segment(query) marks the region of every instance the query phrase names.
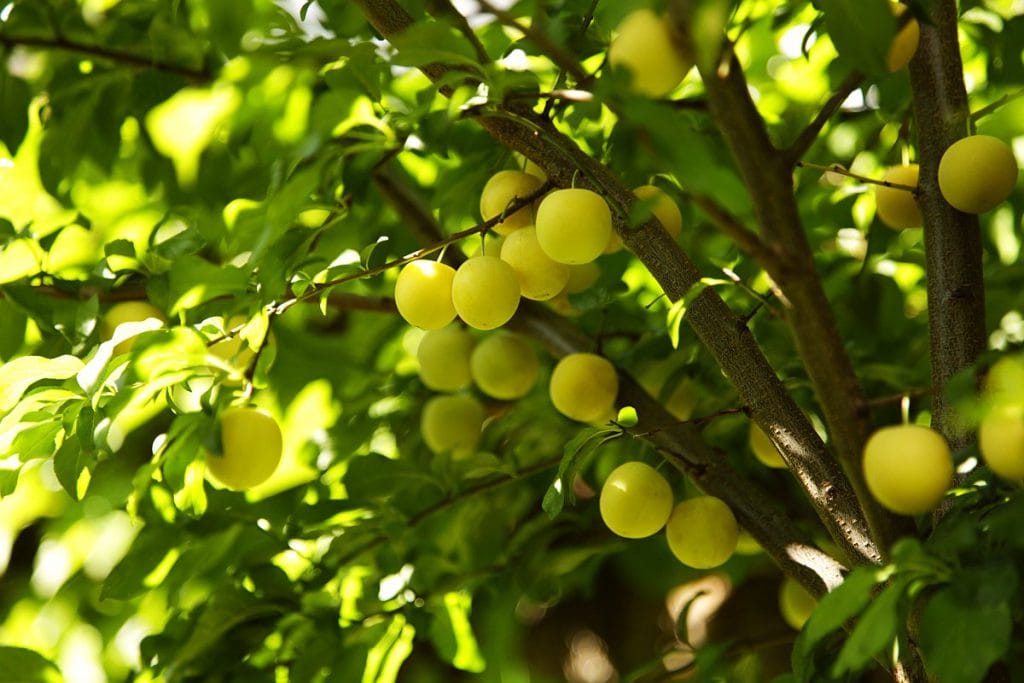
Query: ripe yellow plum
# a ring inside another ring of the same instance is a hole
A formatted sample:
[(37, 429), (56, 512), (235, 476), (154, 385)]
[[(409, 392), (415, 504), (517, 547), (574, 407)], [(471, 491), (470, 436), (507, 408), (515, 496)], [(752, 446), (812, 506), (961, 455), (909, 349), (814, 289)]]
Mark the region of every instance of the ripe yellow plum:
[(563, 291), (567, 294), (574, 294), (582, 292), (588, 289), (592, 286), (599, 280), (601, 273), (600, 266), (594, 261), (583, 264), (569, 265), (569, 278)]
[(411, 325), (428, 330), (438, 329), (452, 322), (456, 314), (452, 292), (455, 270), (446, 264), (430, 260), (418, 260), (408, 263), (400, 272), (395, 283), (395, 303), (401, 316)]
[(617, 32), (608, 49), (608, 62), (612, 67), (626, 69), (631, 75), (631, 88), (635, 93), (650, 97), (661, 97), (673, 90), (681, 81), (692, 66), (675, 45), (669, 24), (665, 19), (649, 9), (639, 9), (626, 16), (618, 25)]
[(462, 320), (471, 327), (484, 330), (494, 329), (508, 322), (517, 310), (520, 299), (520, 284), (515, 272), (509, 264), (495, 256), (479, 255), (466, 260), (459, 268), (454, 277), (451, 294), (455, 309)]
[(642, 462), (627, 462), (612, 471), (601, 488), (599, 503), (600, 514), (605, 524), (613, 533), (626, 538), (643, 538), (655, 534), (665, 526), (673, 507), (672, 489), (666, 479), (654, 468)]
[[(211, 345), (209, 351), (223, 360), (232, 363), (237, 367), (247, 367), (255, 355), (255, 353), (238, 332)], [(236, 315), (231, 317), (225, 322), (224, 328), (228, 333), (246, 324), (248, 320), (244, 315)]]
[[(513, 200), (527, 197), (535, 192), (542, 186), (544, 181), (534, 174), (516, 170), (503, 170), (492, 176), (485, 185), (480, 198), (480, 214), (485, 221), (501, 215)], [(534, 212), (532, 206), (526, 206), (505, 217), (505, 219), (494, 226), (493, 230), (504, 235), (532, 224), (534, 219)]]
[(1006, 199), (1012, 191), (1017, 181), (1018, 167), (1012, 150), (1000, 139), (987, 135), (973, 135), (957, 141), (948, 147), (939, 162), (938, 181), (940, 192), (950, 205), (962, 212), (976, 214), (988, 211)]
[(461, 394), (434, 396), (426, 402), (421, 413), (421, 434), (428, 447), (434, 454), (451, 453), (453, 457), (460, 458), (471, 455), (479, 441), (484, 420), (486, 416), (484, 406), (472, 396)]
[[(906, 66), (910, 61), (915, 53), (918, 46), (920, 35), (920, 28), (916, 19), (911, 19), (898, 30), (889, 47), (886, 57), (886, 66), (890, 72), (894, 72)], [(896, 2), (890, 2), (891, 9), (897, 20), (898, 24), (903, 22), (903, 15), (907, 10), (907, 6)]]
[(990, 411), (981, 421), (978, 432), (979, 449), (984, 460), (991, 470), (999, 476), (1009, 480), (1024, 480), (1024, 417), (1019, 408), (1000, 406)]
[[(100, 325), (101, 337), (105, 340), (111, 339), (117, 327), (122, 324), (140, 322), (151, 318), (155, 318), (165, 325), (167, 321), (162, 311), (146, 301), (124, 301), (112, 305), (103, 318)], [(132, 348), (135, 338), (133, 337), (116, 344), (113, 350), (114, 355), (125, 353)]]
[(792, 578), (786, 577), (780, 585), (779, 596), (779, 604), (780, 612), (785, 622), (794, 629), (799, 631), (810, 617), (817, 604), (816, 598)]
[(552, 403), (558, 411), (569, 418), (583, 422), (593, 422), (604, 418), (613, 411), (618, 390), (618, 379), (615, 368), (611, 362), (599, 355), (588, 353), (574, 353), (563, 357), (556, 365), (550, 378), (549, 392)]
[(532, 389), (539, 375), (540, 365), (535, 353), (521, 336), (511, 333), (499, 332), (488, 337), (479, 343), (470, 356), (470, 370), (472, 378), (476, 385), (484, 394), (500, 400), (515, 400), (523, 397)]
[(1024, 385), (1024, 357), (1017, 355), (1007, 355), (998, 359), (990, 368), (984, 382), (984, 395), (989, 404), (995, 406), (1016, 406), (1024, 409), (1024, 398), (1020, 390)]
[(674, 507), (666, 526), (666, 532), (669, 548), (679, 561), (688, 566), (700, 569), (706, 569), (719, 566), (729, 559), (736, 548), (739, 530), (735, 517), (727, 504), (720, 499), (712, 496), (701, 496), (682, 501)]
[(501, 259), (510, 265), (515, 272), (519, 282), (522, 296), (532, 300), (544, 301), (555, 297), (567, 284), (570, 274), (568, 265), (554, 261), (542, 250), (537, 239), (536, 228), (526, 227), (509, 234), (505, 239), (501, 251)]
[(542, 200), (536, 214), (536, 230), (539, 243), (544, 252), (555, 261), (568, 264), (582, 264), (595, 260), (604, 250), (610, 238), (612, 230), (610, 209), (604, 199), (596, 193), (586, 189), (574, 188), (553, 191)]
[(935, 509), (952, 483), (953, 463), (949, 445), (939, 433), (927, 427), (909, 424), (885, 427), (874, 432), (866, 443), (863, 454), (863, 471), (869, 491), (886, 508), (899, 514), (911, 515), (929, 512)]
[[(923, 218), (915, 196), (912, 192), (898, 188), (875, 185), (876, 212), (879, 218), (884, 224), (893, 229), (899, 229), (920, 227), (923, 223)], [(888, 168), (881, 179), (886, 182), (915, 187), (918, 187), (919, 167), (915, 164)]]
[(537, 177), (543, 181), (547, 181), (548, 179), (547, 173), (537, 164), (530, 159), (526, 159), (523, 170), (527, 173)]
[(206, 459), (207, 469), (220, 483), (233, 490), (245, 490), (261, 484), (271, 476), (280, 462), (283, 440), (280, 428), (276, 420), (265, 410), (252, 406), (233, 406), (224, 410), (220, 416), (222, 452), (218, 454), (209, 454)]
[(455, 324), (424, 333), (417, 350), (417, 358), (419, 362), (419, 375), (424, 384), (432, 390), (443, 392), (454, 392), (468, 387), (471, 383), (470, 366), (470, 356), (474, 348), (475, 340), (469, 332)]
[(682, 217), (680, 209), (671, 196), (656, 186), (652, 185), (643, 185), (634, 189), (634, 193), (638, 199), (643, 200), (649, 207), (650, 213), (654, 215), (670, 235), (675, 239), (681, 234), (682, 226)]
[(750, 425), (748, 442), (751, 450), (759, 462), (770, 468), (776, 468), (783, 469), (787, 467), (779, 451), (774, 444), (760, 427), (751, 421)]
[(500, 257), (501, 249), (504, 243), (505, 237), (492, 232), (488, 232), (483, 240), (475, 239), (471, 241), (471, 246), (466, 252), (470, 256), (484, 255)]

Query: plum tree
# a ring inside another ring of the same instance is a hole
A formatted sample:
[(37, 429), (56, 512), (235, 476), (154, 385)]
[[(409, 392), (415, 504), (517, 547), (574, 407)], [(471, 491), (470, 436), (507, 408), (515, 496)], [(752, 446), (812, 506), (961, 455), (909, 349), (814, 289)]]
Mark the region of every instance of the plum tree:
[(477, 447), (486, 413), (483, 405), (473, 396), (466, 394), (452, 394), (432, 397), (424, 404), (421, 415), (420, 427), (423, 440), (431, 451), (436, 454), (448, 453), (457, 459), (469, 456)]
[(472, 378), (477, 387), (485, 394), (499, 400), (515, 400), (523, 397), (530, 391), (536, 382), (540, 371), (540, 363), (536, 355), (524, 338), (515, 334), (499, 331), (482, 340), (471, 353), (469, 366)]
[(612, 67), (625, 69), (630, 74), (632, 91), (650, 97), (661, 97), (674, 90), (693, 65), (685, 59), (676, 46), (668, 22), (650, 9), (638, 9), (626, 16), (617, 27), (617, 34), (610, 43), (608, 50), (608, 62)]
[(207, 469), (217, 481), (234, 490), (245, 490), (263, 483), (274, 473), (281, 459), (283, 439), (279, 425), (272, 415), (265, 410), (254, 406), (240, 405), (227, 408), (220, 414), (220, 423), (222, 452), (208, 454), (206, 460)]
[(549, 394), (554, 407), (561, 413), (569, 418), (583, 422), (591, 422), (602, 420), (613, 411), (618, 390), (618, 378), (614, 365), (604, 357), (589, 353), (574, 353), (565, 356), (557, 363), (551, 375), (549, 386)]
[(568, 265), (554, 261), (542, 250), (538, 241), (536, 229), (532, 227), (525, 227), (510, 234), (506, 237), (501, 249), (500, 258), (511, 266), (517, 276), (523, 297), (533, 300), (542, 301), (553, 298), (566, 287), (570, 276), (570, 269)]
[[(682, 216), (678, 206), (671, 196), (655, 185), (643, 185), (633, 189), (635, 196), (645, 204), (648, 212), (656, 218), (674, 239), (680, 235), (682, 228)], [(606, 254), (614, 253), (622, 249), (624, 244), (618, 234), (613, 231), (604, 252)]]
[(938, 174), (939, 189), (948, 203), (960, 211), (975, 214), (986, 212), (1002, 202), (1010, 195), (1017, 181), (1018, 167), (1012, 150), (1000, 139), (987, 135), (973, 135), (961, 139), (949, 146), (940, 159)]
[(537, 238), (541, 248), (552, 260), (567, 264), (581, 264), (593, 261), (605, 251), (612, 233), (611, 214), (607, 204), (601, 196), (590, 190), (579, 188), (554, 190), (541, 201), (536, 217)]
[(470, 356), (477, 341), (470, 333), (459, 326), (453, 324), (440, 329), (426, 332), (417, 347), (417, 357), (419, 364), (419, 376), (427, 387), (436, 391), (453, 392), (466, 388), (471, 384), (470, 367)]
[(411, 325), (427, 330), (439, 329), (451, 323), (456, 314), (452, 293), (455, 271), (452, 267), (440, 262), (422, 259), (413, 261), (402, 268), (396, 280), (394, 293), (395, 303), (400, 315)]
[(604, 522), (613, 533), (631, 539), (648, 537), (660, 531), (665, 525), (673, 508), (672, 490), (668, 482), (657, 470), (643, 462), (631, 461), (616, 467), (608, 476), (601, 488), (599, 503), (600, 514)]
[(736, 520), (729, 506), (719, 498), (712, 496), (699, 496), (682, 501), (675, 506), (665, 527), (669, 548), (679, 561), (688, 566), (700, 569), (706, 569), (718, 566), (728, 560), (735, 550), (739, 532)]
[(917, 425), (906, 424), (881, 428), (873, 433), (864, 447), (863, 458), (864, 476), (870, 492), (883, 506), (896, 513), (906, 515), (922, 514), (934, 510), (952, 483), (953, 463), (949, 447), (942, 435), (930, 428)]
[(513, 268), (506, 262), (495, 256), (479, 255), (467, 260), (459, 267), (452, 282), (451, 295), (455, 311), (466, 324), (476, 329), (487, 330), (499, 327), (509, 321), (516, 312), (521, 298), (519, 281)]

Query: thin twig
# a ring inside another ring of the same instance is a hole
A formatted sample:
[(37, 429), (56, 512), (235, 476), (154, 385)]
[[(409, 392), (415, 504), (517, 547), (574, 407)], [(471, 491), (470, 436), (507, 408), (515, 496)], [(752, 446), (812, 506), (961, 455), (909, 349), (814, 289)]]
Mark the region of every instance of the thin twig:
[(970, 118), (972, 125), (982, 118), (991, 114), (1003, 106), (1014, 100), (1024, 96), (1024, 89), (1022, 89), (1011, 93), (1007, 93), (991, 103), (971, 113)]
[(197, 69), (179, 64), (161, 61), (152, 57), (112, 49), (98, 45), (82, 43), (61, 37), (42, 38), (38, 37), (5, 35), (0, 32), (0, 44), (9, 48), (17, 46), (31, 47), (43, 49), (69, 51), (104, 59), (138, 68), (151, 68), (179, 75), (193, 82), (207, 82), (213, 77), (206, 69)]
[(868, 177), (853, 173), (847, 170), (838, 164), (833, 164), (828, 166), (801, 161), (797, 161), (795, 165), (799, 168), (805, 168), (819, 171), (825, 173), (833, 173), (851, 178), (864, 183), (878, 185), (895, 189), (900, 189), (910, 192), (916, 196), (918, 192), (918, 187)]
[(848, 75), (833, 94), (826, 102), (816, 116), (783, 153), (794, 165), (805, 154), (818, 138), (825, 125), (849, 96), (863, 81), (863, 74), (855, 70)]
[(685, 196), (702, 210), (719, 230), (736, 243), (738, 247), (753, 257), (768, 271), (773, 271), (778, 267), (779, 255), (774, 251), (754, 232), (742, 224), (742, 222), (710, 196), (696, 194), (689, 194)]

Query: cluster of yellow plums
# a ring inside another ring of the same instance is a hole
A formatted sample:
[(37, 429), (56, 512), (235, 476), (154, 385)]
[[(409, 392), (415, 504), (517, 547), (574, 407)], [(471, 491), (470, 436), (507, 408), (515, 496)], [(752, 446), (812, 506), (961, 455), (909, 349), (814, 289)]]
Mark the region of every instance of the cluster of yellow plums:
[[(941, 158), (938, 170), (938, 185), (943, 198), (956, 209), (964, 213), (977, 214), (987, 212), (1009, 197), (1017, 182), (1018, 166), (1011, 148), (1000, 139), (987, 135), (973, 135), (961, 139), (949, 146)], [(923, 218), (914, 193), (902, 188), (880, 185), (875, 190), (877, 216), (884, 224), (894, 229), (914, 228), (923, 226)], [(882, 176), (882, 182), (917, 188), (919, 179), (919, 166), (914, 163), (888, 168)]]
[(664, 528), (669, 549), (683, 564), (700, 569), (716, 567), (728, 560), (736, 548), (739, 531), (734, 515), (726, 503), (714, 496), (700, 496), (688, 499), (674, 505), (673, 493), (668, 481), (654, 468), (642, 462), (632, 461), (620, 465), (611, 472), (602, 486), (599, 498), (599, 508), (602, 519), (612, 532), (624, 538), (634, 539), (650, 537)]
[[(234, 405), (223, 409), (218, 416), (221, 439), (221, 451), (207, 453), (205, 460), (207, 471), (221, 484), (233, 490), (247, 490), (264, 482), (274, 473), (280, 461), (283, 447), (283, 437), (276, 419), (264, 409), (250, 405)], [(112, 338), (117, 327), (126, 323), (137, 323), (153, 318), (166, 325), (167, 320), (162, 311), (146, 301), (127, 301), (117, 303), (110, 307), (100, 323), (100, 335), (104, 340)], [(214, 342), (209, 349), (210, 353), (227, 362), (248, 363), (253, 354), (236, 335)], [(115, 355), (125, 353), (131, 350), (135, 338), (130, 338), (117, 343), (112, 351)], [(240, 319), (231, 319), (229, 326), (240, 324)]]

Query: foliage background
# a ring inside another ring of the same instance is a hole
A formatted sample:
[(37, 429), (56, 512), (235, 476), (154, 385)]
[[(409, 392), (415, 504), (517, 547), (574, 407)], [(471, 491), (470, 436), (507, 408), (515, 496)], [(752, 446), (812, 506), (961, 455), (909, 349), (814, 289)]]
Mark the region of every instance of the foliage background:
[[(442, 2), (402, 2), (417, 22), (396, 46), (381, 40), (348, 0), (274, 4), (268, 0), (13, 0), (0, 8), (0, 360), (0, 567), (0, 680), (451, 681), (660, 680), (664, 660), (686, 669), (695, 643), (699, 675), (762, 680), (788, 671), (795, 634), (776, 613), (777, 567), (754, 547), (709, 576), (676, 563), (661, 538), (625, 542), (603, 529), (592, 494), (615, 465), (627, 459), (661, 462), (651, 443), (627, 435), (586, 452), (572, 501), (553, 519), (540, 507), (565, 453), (574, 454), (582, 429), (550, 410), (545, 378), (517, 404), (492, 403), (482, 451), (464, 462), (430, 456), (419, 435), (419, 408), (430, 393), (415, 375), (417, 337), (392, 310), (393, 270), (357, 277), (433, 241), (394, 197), (405, 197), (448, 235), (479, 224), (477, 197), (490, 174), (523, 162), (477, 126), (477, 115), (523, 101), (551, 114), (555, 126), (632, 187), (654, 179), (680, 199), (685, 227), (679, 243), (735, 314), (743, 317), (780, 378), (822, 433), (821, 411), (763, 266), (741, 250), (690, 197), (702, 195), (752, 225), (753, 202), (707, 107), (696, 71), (664, 103), (623, 96), (624, 75), (599, 69), (613, 26), (638, 2), (522, 1), (500, 16), (531, 24), (598, 78), (585, 84), (595, 98), (538, 99), (565, 82), (548, 44), (529, 39), (474, 3), (460, 4), (480, 45), (474, 47)], [(881, 640), (844, 649), (838, 674), (872, 668), (924, 587), (952, 586), (928, 603), (921, 637), (927, 664), (953, 681), (981, 680), (991, 662), (1021, 660), (1010, 633), (1019, 614), (1019, 495), (982, 475), (968, 481), (943, 533), (902, 545), (889, 570), (870, 569), (833, 602), (833, 624), (797, 646), (795, 676), (809, 676), (843, 646), (825, 637), (863, 610), (874, 586), (896, 574), (862, 631)], [(804, 157), (869, 176), (916, 154), (908, 73), (871, 73), (892, 32), (841, 19), (858, 2), (717, 2), (773, 141), (792, 142), (855, 67), (869, 72)], [(929, 421), (928, 321), (922, 231), (891, 232), (876, 221), (870, 186), (850, 180), (830, 185), (806, 168), (795, 172), (795, 197), (821, 282), (878, 425), (900, 421), (899, 395), (912, 396), (911, 419)], [(627, 374), (667, 378), (656, 398), (666, 399), (684, 377), (695, 384), (704, 437), (736, 471), (773, 493), (796, 525), (845, 563), (791, 475), (759, 466), (749, 453), (743, 402), (643, 264), (626, 251), (603, 259), (599, 285), (573, 298), (573, 325)], [(244, 390), (279, 418), (286, 437), (284, 464), (271, 480), (247, 495), (216, 489), (203, 479), (203, 448), (216, 443), (215, 409)], [(1023, 8), (1011, 0), (961, 2), (960, 41), (971, 108), (977, 110), (1020, 87)], [(1023, 343), (1020, 192), (981, 220), (989, 359)], [(111, 302), (144, 298), (166, 312), (173, 327), (141, 333), (128, 357), (99, 342), (98, 322)], [(251, 372), (211, 359), (206, 343), (236, 333), (260, 351)], [(978, 130), (1018, 144), (1024, 101), (1017, 98), (978, 121)], [(487, 87), (464, 86), (462, 71), (433, 84), (416, 67), (438, 62), (459, 65)], [(691, 481), (675, 476), (676, 499), (697, 492)], [(535, 347), (549, 370), (553, 361), (541, 338)], [(538, 306), (523, 306), (529, 320), (545, 319)], [(853, 14), (885, 11), (880, 0)], [(970, 394), (970, 376), (952, 394)], [(957, 657), (976, 663), (956, 672)]]

